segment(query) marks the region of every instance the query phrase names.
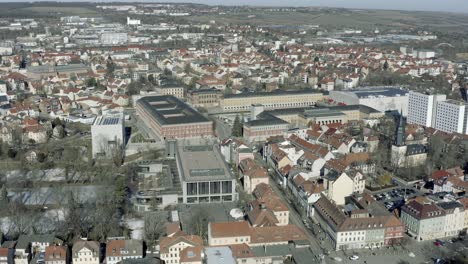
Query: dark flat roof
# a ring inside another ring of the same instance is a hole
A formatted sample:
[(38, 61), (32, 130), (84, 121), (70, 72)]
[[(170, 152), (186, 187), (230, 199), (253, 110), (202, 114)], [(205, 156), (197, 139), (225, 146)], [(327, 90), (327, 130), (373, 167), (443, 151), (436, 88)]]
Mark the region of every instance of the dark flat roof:
[(263, 119), (252, 120), (248, 122), (245, 123), (245, 126), (251, 127), (260, 126), (277, 125), (281, 125), (283, 124), (288, 125), (289, 123), (281, 119), (280, 119), (273, 116), (271, 118)]
[(385, 87), (373, 87), (357, 88), (354, 90), (350, 90), (349, 92), (353, 93), (359, 98), (364, 98), (381, 97), (379, 96), (387, 97), (391, 97), (404, 96), (408, 95), (409, 92), (399, 87), (387, 87), (383, 86)]
[(177, 98), (176, 97), (167, 95), (168, 96), (150, 96), (141, 98), (137, 101), (137, 105), (141, 106), (147, 110), (162, 125), (171, 125), (189, 123), (193, 123), (212, 122), (197, 111), (186, 104)]

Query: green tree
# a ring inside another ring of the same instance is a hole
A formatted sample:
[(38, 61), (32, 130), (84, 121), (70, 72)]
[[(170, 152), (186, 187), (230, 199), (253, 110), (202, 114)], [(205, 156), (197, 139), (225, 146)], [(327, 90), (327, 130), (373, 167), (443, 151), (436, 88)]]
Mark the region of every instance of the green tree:
[(0, 190), (0, 204), (3, 204), (4, 205), (8, 203), (8, 193), (7, 189), (5, 185), (3, 185)]
[(241, 137), (242, 135), (242, 128), (243, 128), (242, 124), (238, 115), (236, 115), (235, 119), (233, 124), (232, 135), (236, 137)]
[(144, 84), (146, 84), (147, 80), (145, 77), (146, 76), (140, 76), (139, 79), (139, 83)]
[(106, 68), (106, 75), (109, 77), (113, 77), (114, 75), (115, 69), (115, 65), (111, 59), (107, 61)]
[(11, 148), (10, 148), (7, 153), (8, 157), (12, 159), (14, 159), (16, 157), (17, 153), (17, 151), (15, 149)]
[(389, 68), (389, 64), (387, 60), (386, 60), (384, 64), (383, 63), (383, 67), (384, 71), (387, 71)]
[(148, 76), (148, 80), (151, 84), (155, 84), (155, 81), (154, 76), (155, 75), (151, 74)]
[(127, 179), (128, 178), (123, 175), (118, 175), (115, 181), (114, 193), (113, 194), (116, 207), (121, 211), (125, 210), (126, 198), (127, 200), (129, 190), (127, 184)]
[(96, 79), (93, 77), (88, 79), (87, 79), (85, 83), (87, 85), (85, 86), (92, 87), (96, 87), (98, 83)]

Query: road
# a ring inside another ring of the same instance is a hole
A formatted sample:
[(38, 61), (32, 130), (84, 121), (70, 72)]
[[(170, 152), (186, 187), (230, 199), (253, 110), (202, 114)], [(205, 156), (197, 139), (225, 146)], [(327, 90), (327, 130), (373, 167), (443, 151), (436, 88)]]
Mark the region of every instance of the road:
[[(302, 229), (307, 236), (312, 250), (317, 257), (320, 254), (324, 254), (324, 250), (320, 244), (320, 241), (316, 235), (307, 227), (305, 225), (303, 221), (304, 220), (301, 216), (301, 213), (297, 209), (294, 204), (285, 192), (288, 191), (280, 187), (276, 179), (275, 175), (273, 175), (274, 171), (270, 171), (269, 175), (271, 179), (271, 184), (270, 185), (275, 193), (277, 193), (281, 200), (285, 203), (288, 208), (289, 212), (290, 224), (296, 225)], [(258, 153), (255, 153), (255, 159), (259, 162), (261, 162), (264, 167), (268, 168), (266, 163)], [(311, 223), (309, 219), (304, 219), (310, 223)], [(322, 263), (326, 263), (323, 258)]]
[(212, 119), (215, 124), (215, 128), (217, 135), (220, 140), (222, 140), (231, 136), (232, 132), (232, 131), (231, 127), (227, 124), (224, 123), (223, 120), (213, 117)]

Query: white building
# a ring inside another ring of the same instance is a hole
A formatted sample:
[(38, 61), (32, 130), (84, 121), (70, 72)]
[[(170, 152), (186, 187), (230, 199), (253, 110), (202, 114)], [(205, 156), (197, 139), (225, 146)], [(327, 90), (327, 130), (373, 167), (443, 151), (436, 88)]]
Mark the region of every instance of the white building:
[(427, 127), (435, 127), (436, 111), (437, 103), (446, 100), (446, 95), (441, 94), (433, 95), (424, 94), (416, 92), (410, 91), (409, 95), (408, 104), (408, 111), (407, 122), (411, 124), (415, 124), (420, 125)]
[(92, 150), (93, 158), (100, 157), (98, 156), (111, 157), (116, 151), (123, 149), (125, 141), (125, 132), (124, 119), (122, 114), (118, 114), (116, 115), (107, 115), (98, 117), (95, 121), (91, 128), (92, 140)]
[(100, 38), (102, 46), (103, 45), (113, 45), (126, 44), (128, 41), (128, 37), (127, 33), (122, 33), (110, 32), (106, 32), (108, 33), (103, 33)]
[(73, 244), (72, 253), (72, 260), (73, 264), (99, 264), (100, 262), (100, 256), (101, 256), (99, 243), (95, 241), (91, 241), (79, 240)]
[(435, 58), (435, 51), (431, 50), (422, 49), (418, 50), (413, 50), (413, 57), (420, 59), (428, 59)]
[(468, 109), (467, 104), (461, 101), (447, 100), (448, 101), (439, 102), (437, 105), (435, 124), (435, 128), (444, 132), (451, 133), (456, 133), (467, 134), (468, 131), (466, 126), (468, 117), (467, 113)]
[(140, 25), (141, 23), (142, 22), (138, 19), (132, 19), (129, 17), (127, 17), (127, 25)]
[(346, 105), (363, 105), (368, 106), (382, 112), (390, 110), (395, 110), (402, 111), (404, 116), (406, 116), (408, 112), (408, 91), (398, 87), (364, 87), (349, 91), (330, 91), (329, 96), (331, 99), (338, 103), (342, 103)]

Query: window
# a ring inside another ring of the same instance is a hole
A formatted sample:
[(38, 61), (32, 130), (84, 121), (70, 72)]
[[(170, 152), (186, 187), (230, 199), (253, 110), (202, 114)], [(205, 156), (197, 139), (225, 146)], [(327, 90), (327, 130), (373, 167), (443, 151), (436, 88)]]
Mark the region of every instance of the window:
[(199, 190), (199, 194), (209, 194), (209, 183), (207, 182), (199, 182), (198, 185)]
[(197, 195), (197, 183), (187, 183), (187, 195)]
[(219, 194), (220, 192), (220, 182), (211, 182), (210, 185), (210, 193), (213, 194)]
[(230, 181), (223, 181), (222, 184), (222, 193), (231, 193), (232, 191), (232, 182)]

